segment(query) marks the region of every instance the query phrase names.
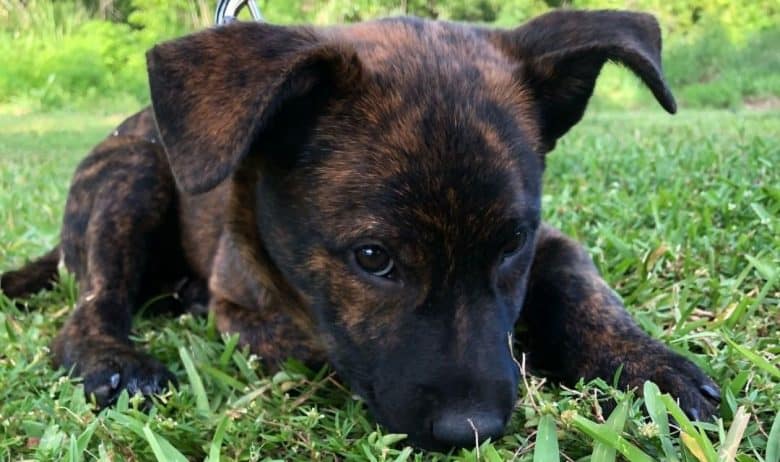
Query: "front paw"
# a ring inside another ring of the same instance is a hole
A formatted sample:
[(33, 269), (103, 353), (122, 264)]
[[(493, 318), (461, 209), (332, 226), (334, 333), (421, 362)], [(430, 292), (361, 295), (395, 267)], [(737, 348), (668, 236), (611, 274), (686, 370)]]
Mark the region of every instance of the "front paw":
[(629, 377), (624, 377), (631, 386), (637, 386), (640, 391), (644, 382), (649, 380), (655, 383), (663, 393), (668, 393), (677, 399), (682, 410), (691, 418), (695, 420), (707, 420), (713, 417), (718, 409), (721, 397), (719, 387), (693, 363), (680, 355), (664, 348), (653, 348), (626, 368), (629, 372)]
[(86, 396), (94, 396), (96, 402), (101, 408), (115, 403), (122, 390), (127, 390), (129, 395), (140, 394), (146, 398), (162, 393), (168, 388), (169, 384), (176, 385), (176, 377), (154, 358), (137, 352), (133, 357), (125, 357), (117, 360), (113, 359), (106, 359), (101, 366), (84, 375), (84, 388)]
[(130, 395), (139, 394), (147, 398), (162, 393), (168, 388), (169, 384), (176, 385), (176, 378), (167, 368), (154, 358), (144, 353), (139, 352), (128, 346), (120, 345), (103, 346), (81, 350), (73, 362), (72, 367), (75, 375), (83, 378), (84, 391), (88, 398), (93, 397), (97, 405), (101, 408), (115, 404), (122, 390), (127, 390)]

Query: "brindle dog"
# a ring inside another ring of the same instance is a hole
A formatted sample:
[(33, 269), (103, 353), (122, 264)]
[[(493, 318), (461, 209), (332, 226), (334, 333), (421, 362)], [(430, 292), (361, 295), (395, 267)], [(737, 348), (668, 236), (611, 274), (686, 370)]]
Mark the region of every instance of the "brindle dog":
[(541, 183), (546, 154), (582, 116), (604, 62), (620, 62), (636, 73), (670, 114), (676, 105), (662, 74), (660, 29), (652, 15), (616, 11), (554, 11), (513, 30), (501, 30), (403, 17), (330, 28), (288, 27), (246, 22), (208, 30), (155, 46), (147, 55), (152, 105), (124, 122), (79, 165), (69, 192), (59, 248), (21, 270), (3, 275), (2, 288), (12, 298), (41, 288), (52, 280), (60, 256), (77, 278), (80, 291), (77, 308), (53, 343), (55, 363), (83, 377), (85, 388), (102, 405), (110, 404), (122, 389), (154, 395), (175, 379), (161, 363), (135, 348), (129, 338), (133, 312), (151, 296), (176, 289), (183, 306), (209, 306), (221, 331), (233, 332), (271, 367), (291, 356), (313, 365), (329, 362), (390, 431), (407, 433), (417, 446), (439, 448), (474, 444), (475, 432), (482, 439), (501, 436), (516, 399), (519, 373), (509, 345), (517, 322), (524, 325), (521, 342), (533, 367), (566, 384), (597, 377), (611, 379), (618, 370), (620, 387), (636, 387), (650, 379), (675, 396), (694, 419), (711, 416), (719, 400), (718, 387), (692, 363), (641, 332), (580, 246), (540, 220)]

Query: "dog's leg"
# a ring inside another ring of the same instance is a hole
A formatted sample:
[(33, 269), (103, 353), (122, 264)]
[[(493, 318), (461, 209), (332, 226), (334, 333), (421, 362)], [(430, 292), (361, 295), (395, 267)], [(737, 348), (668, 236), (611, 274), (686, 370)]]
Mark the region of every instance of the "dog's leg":
[(718, 387), (691, 362), (650, 337), (633, 322), (619, 298), (601, 278), (591, 260), (581, 246), (551, 227), (542, 225), (536, 244), (536, 253), (529, 280), (528, 290), (521, 318), (528, 330), (522, 334), (522, 344), (528, 352), (531, 366), (571, 385), (580, 378), (590, 379), (600, 377), (610, 381), (622, 366), (618, 382), (621, 387), (641, 387), (646, 379), (655, 382), (661, 389), (677, 397), (688, 414), (697, 419), (711, 416), (719, 399)]
[[(77, 307), (53, 343), (54, 362), (82, 377), (87, 395), (93, 394), (100, 405), (110, 404), (122, 389), (147, 395), (161, 391), (174, 377), (162, 364), (150, 356), (136, 350), (129, 339), (133, 309), (144, 302), (140, 295), (146, 272), (159, 276), (159, 263), (174, 258), (176, 246), (167, 240), (160, 244), (164, 226), (173, 216), (174, 183), (168, 170), (160, 146), (135, 137), (117, 136), (109, 138), (96, 148), (78, 167), (68, 197), (62, 232), (62, 249), (67, 267), (77, 276), (80, 292)], [(158, 254), (167, 246), (171, 255)]]

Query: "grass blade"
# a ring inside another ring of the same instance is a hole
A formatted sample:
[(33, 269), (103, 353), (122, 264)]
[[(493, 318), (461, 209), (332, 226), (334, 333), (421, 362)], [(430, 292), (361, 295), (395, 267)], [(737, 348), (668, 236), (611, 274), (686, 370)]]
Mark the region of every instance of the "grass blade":
[(704, 462), (714, 462), (718, 459), (711, 442), (699, 432), (672, 397), (668, 394), (662, 394), (661, 398), (668, 411), (677, 422), (682, 432), (681, 437), (684, 444), (699, 461)]
[(400, 453), (393, 462), (406, 462), (409, 458), (413, 451), (412, 447), (408, 446), (406, 446)]
[(82, 460), (81, 456), (81, 452), (79, 452), (75, 435), (70, 435), (69, 442), (68, 458), (68, 462), (79, 462)]
[(576, 428), (597, 441), (608, 445), (614, 448), (631, 462), (653, 462), (653, 459), (634, 445), (626, 440), (609, 427), (605, 425), (600, 425), (581, 416), (577, 415), (573, 417), (572, 423)]
[(81, 434), (77, 439), (77, 449), (81, 455), (86, 450), (100, 420), (93, 420)]
[(697, 461), (702, 462), (714, 462), (709, 459), (705, 453), (705, 451), (699, 443), (696, 437), (692, 436), (686, 432), (682, 432), (680, 435), (681, 440), (685, 446), (696, 459)]
[(210, 462), (219, 462), (221, 455), (220, 456), (222, 444), (229, 420), (227, 415), (224, 415), (220, 421), (215, 432), (210, 446), (209, 455), (207, 461)]
[(739, 445), (739, 444), (742, 439), (750, 417), (750, 414), (746, 412), (744, 406), (740, 406), (735, 414), (730, 428), (727, 434), (726, 439), (719, 453), (719, 462), (734, 462)]
[(659, 431), (659, 435), (664, 453), (668, 462), (678, 462), (677, 452), (675, 449), (670, 437), (670, 432), (667, 411), (661, 400), (661, 394), (657, 385), (648, 381), (644, 383), (643, 394), (645, 402), (645, 406), (651, 419), (658, 427)]
[(765, 462), (780, 462), (780, 412), (778, 412), (775, 417), (774, 421), (769, 434), (766, 452)]
[(143, 433), (151, 447), (152, 450), (156, 458), (159, 462), (187, 462), (187, 458), (173, 446), (163, 437), (155, 434), (147, 424), (143, 428)]
[(118, 423), (123, 427), (130, 430), (140, 437), (146, 439), (150, 446), (158, 461), (185, 462), (187, 461), (186, 457), (173, 446), (168, 440), (161, 436), (154, 433), (149, 426), (132, 417), (120, 413), (114, 410), (109, 410), (107, 414), (108, 418)]
[(492, 444), (484, 445), (481, 450), (482, 452), (481, 456), (483, 461), (484, 460), (487, 462), (504, 462), (505, 459), (501, 456)]
[(722, 335), (725, 341), (734, 349), (756, 366), (775, 377), (776, 378), (780, 379), (780, 369), (758, 354), (736, 343), (724, 333)]
[(555, 421), (551, 415), (543, 415), (540, 420), (536, 440), (536, 444), (534, 452), (533, 462), (559, 462), (559, 448)]
[(242, 382), (225, 373), (218, 369), (207, 364), (201, 364), (200, 366), (202, 371), (219, 383), (229, 389), (240, 391), (244, 389), (247, 386)]
[(144, 424), (132, 417), (123, 414), (117, 411), (113, 410), (109, 410), (106, 415), (109, 419), (114, 421), (124, 428), (131, 430), (139, 436), (142, 437), (144, 436), (143, 432), (143, 428)]
[(227, 367), (234, 352), (238, 344), (239, 338), (239, 334), (235, 334), (231, 335), (226, 335), (224, 340), (225, 346), (223, 351), (220, 357), (218, 363), (221, 368)]
[(185, 368), (193, 393), (195, 394), (197, 410), (205, 414), (209, 414), (211, 411), (210, 405), (201, 379), (190, 356), (185, 347), (179, 347), (179, 353)]
[[(610, 415), (605, 425), (614, 431), (618, 435), (623, 432), (628, 412), (628, 401), (626, 400), (618, 405)], [(596, 442), (591, 458), (591, 462), (614, 462), (616, 457), (616, 451), (614, 447), (601, 442)]]

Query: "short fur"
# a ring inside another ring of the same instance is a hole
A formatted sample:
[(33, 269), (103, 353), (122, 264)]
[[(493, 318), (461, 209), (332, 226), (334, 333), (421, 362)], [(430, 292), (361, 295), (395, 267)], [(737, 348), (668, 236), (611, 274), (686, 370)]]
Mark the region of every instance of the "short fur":
[[(112, 403), (122, 389), (153, 395), (175, 380), (162, 364), (134, 347), (129, 338), (132, 313), (154, 294), (176, 290), (183, 308), (209, 306), (221, 331), (233, 332), (272, 368), (291, 356), (316, 366), (328, 362), (362, 396), (378, 421), (424, 448), (473, 445), (475, 429), (481, 439), (500, 436), (516, 399), (518, 372), (509, 343), (518, 322), (526, 327), (516, 333), (533, 367), (567, 384), (596, 377), (611, 379), (621, 367), (620, 387), (635, 387), (650, 379), (679, 398), (684, 409), (695, 418), (710, 416), (718, 403), (718, 388), (696, 366), (640, 331), (579, 245), (539, 220), (545, 155), (583, 114), (602, 65), (609, 60), (626, 65), (646, 83), (663, 107), (673, 113), (676, 105), (662, 74), (660, 30), (652, 15), (612, 11), (556, 11), (509, 31), (409, 18), (397, 18), (330, 28), (288, 27), (244, 22), (208, 30), (156, 46), (147, 54), (152, 105), (125, 121), (77, 167), (68, 198), (59, 247), (67, 268), (76, 275), (80, 291), (77, 308), (54, 342), (54, 362), (84, 378), (85, 388), (102, 406)], [(47, 285), (56, 271), (57, 249), (27, 268), (1, 276), (6, 294), (19, 297)], [(366, 245), (381, 245), (396, 264), (389, 276), (376, 276), (361, 268), (354, 252)]]

